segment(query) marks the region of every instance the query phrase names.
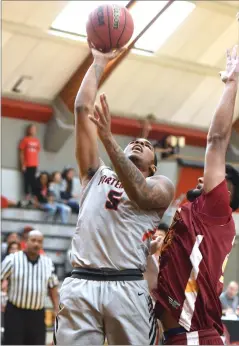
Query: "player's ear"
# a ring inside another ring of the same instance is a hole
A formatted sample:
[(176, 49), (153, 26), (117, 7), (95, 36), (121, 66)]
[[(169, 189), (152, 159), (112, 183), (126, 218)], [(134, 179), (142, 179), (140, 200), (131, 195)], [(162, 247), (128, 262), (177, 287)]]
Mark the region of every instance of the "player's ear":
[(154, 175), (157, 170), (157, 167), (153, 164), (149, 167), (150, 170), (150, 174), (151, 176)]

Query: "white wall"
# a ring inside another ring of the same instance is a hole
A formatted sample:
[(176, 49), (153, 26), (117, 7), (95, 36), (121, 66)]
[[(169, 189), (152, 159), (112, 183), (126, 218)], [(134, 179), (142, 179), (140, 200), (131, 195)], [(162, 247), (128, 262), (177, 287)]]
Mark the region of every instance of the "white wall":
[(178, 165), (176, 161), (160, 161), (158, 166), (158, 170), (157, 170), (160, 175), (163, 175), (168, 177), (175, 185), (176, 186), (178, 179)]
[[(21, 199), (23, 188), (22, 174), (19, 170), (18, 145), (20, 140), (24, 135), (25, 129), (29, 122), (18, 119), (4, 118), (1, 119), (1, 132), (2, 136), (1, 145), (1, 155), (2, 167), (1, 176), (2, 194), (10, 199), (17, 201)], [(74, 135), (71, 136), (60, 151), (55, 153), (46, 152), (43, 147), (40, 154), (40, 170), (46, 170), (50, 172), (57, 170), (63, 170), (64, 167), (69, 165), (73, 167), (77, 170), (77, 166), (74, 154)], [(43, 146), (44, 133), (46, 125), (36, 123), (38, 136)], [(116, 136), (116, 139), (123, 149), (132, 139), (131, 137), (121, 136)], [(110, 161), (101, 143), (99, 143), (100, 155), (105, 164), (110, 165)], [(78, 189), (77, 184), (80, 184), (76, 182), (77, 191)]]
[(21, 199), (23, 191), (23, 186), (22, 175), (19, 171), (15, 170), (2, 168), (1, 173), (1, 195), (2, 195), (13, 201), (18, 201)]
[[(2, 168), (18, 169), (18, 165), (19, 161), (18, 156), (18, 145), (20, 140), (24, 135), (24, 131), (29, 122), (21, 120), (15, 119), (6, 118), (2, 118)], [(65, 165), (73, 165), (76, 169), (76, 165), (74, 157), (74, 153), (73, 138), (70, 138), (66, 143), (62, 150), (58, 153), (49, 153), (42, 150), (40, 154), (40, 168), (43, 170), (62, 170)], [(45, 128), (45, 124), (36, 124), (38, 133), (38, 137), (43, 145), (43, 141)]]
[[(24, 135), (24, 131), (29, 122), (23, 120), (7, 118), (3, 117), (1, 122), (2, 132), (2, 147), (1, 151), (2, 157), (2, 167), (10, 169), (18, 169), (18, 145), (20, 140)], [(46, 152), (43, 148), (40, 154), (40, 170), (47, 170), (51, 171), (56, 170), (62, 170), (65, 166), (70, 165), (77, 169), (77, 166), (74, 154), (74, 135), (72, 135), (66, 142), (63, 148), (59, 152), (55, 153)], [(36, 124), (37, 127), (38, 137), (43, 145), (44, 134), (46, 125), (42, 124)], [(115, 136), (117, 141), (122, 147), (126, 146), (128, 142), (132, 140), (132, 137), (122, 136)], [(109, 164), (109, 159), (104, 150), (100, 142), (99, 144), (100, 151), (103, 161), (107, 164)]]
[[(2, 117), (1, 121), (2, 133), (2, 167), (5, 168), (18, 169), (18, 150), (17, 150), (20, 139), (24, 136), (25, 129), (29, 122), (27, 121)], [(58, 153), (52, 153), (42, 150), (40, 154), (40, 168), (43, 170), (61, 170), (65, 165), (70, 165), (76, 168), (77, 167), (74, 155), (74, 137), (73, 134), (66, 142), (63, 148)], [(204, 157), (204, 149), (187, 146), (182, 149), (182, 154), (198, 157)], [(123, 149), (132, 139), (132, 137), (115, 135), (115, 138)], [(43, 142), (46, 124), (36, 124), (39, 138), (43, 147)], [(99, 143), (100, 153), (102, 158), (106, 164), (109, 164), (109, 160), (101, 143)]]

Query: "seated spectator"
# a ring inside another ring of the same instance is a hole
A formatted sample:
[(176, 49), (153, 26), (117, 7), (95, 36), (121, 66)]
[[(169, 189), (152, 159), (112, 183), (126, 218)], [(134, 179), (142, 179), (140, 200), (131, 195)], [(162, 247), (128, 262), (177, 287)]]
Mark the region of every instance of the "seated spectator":
[(47, 212), (47, 220), (49, 220), (53, 221), (53, 219), (56, 215), (58, 211), (60, 214), (62, 223), (67, 223), (68, 221), (69, 216), (70, 208), (62, 203), (57, 203), (55, 193), (49, 190), (49, 176), (47, 172), (42, 172), (36, 182), (35, 195), (36, 197), (35, 206)]
[(19, 235), (15, 232), (8, 234), (6, 238), (6, 241), (1, 244), (1, 251), (2, 261), (7, 254), (7, 250), (9, 245), (10, 244), (14, 242), (20, 243), (20, 239)]
[(36, 125), (31, 124), (27, 127), (25, 137), (21, 141), (19, 145), (19, 151), (21, 168), (22, 174), (23, 172), (24, 183), (25, 201), (21, 202), (25, 206), (31, 205), (31, 197), (33, 197), (34, 193), (36, 178), (36, 174), (38, 166), (38, 158), (40, 150), (40, 142), (36, 135)]
[(48, 196), (49, 198), (49, 202), (48, 202), (55, 211), (59, 212), (61, 219), (62, 223), (65, 224), (68, 222), (69, 216), (71, 212), (71, 208), (67, 205), (64, 202), (61, 198), (61, 186), (62, 180), (61, 173), (59, 172), (54, 172), (52, 175), (52, 181), (49, 186), (49, 192)]
[(39, 207), (42, 205), (47, 203), (48, 202), (47, 198), (49, 183), (49, 177), (48, 173), (44, 171), (45, 172), (41, 172), (39, 177), (37, 178), (34, 192), (35, 200), (35, 206)]
[(33, 227), (29, 226), (25, 226), (21, 234), (21, 239), (20, 243), (21, 247), (21, 250), (25, 250), (27, 238), (28, 237), (28, 233), (32, 230), (33, 230)]
[(238, 312), (239, 304), (239, 299), (238, 295), (239, 287), (238, 283), (234, 281), (231, 281), (224, 292), (221, 294), (220, 299), (222, 306), (222, 312), (224, 315), (237, 314), (239, 315), (239, 310)]
[(74, 187), (74, 178), (75, 172), (73, 168), (68, 168), (64, 170), (62, 174), (63, 179), (61, 191), (61, 195), (62, 199), (67, 201), (66, 203), (72, 210), (72, 212), (78, 214), (79, 210), (79, 202), (76, 200), (80, 197), (74, 194), (73, 195)]

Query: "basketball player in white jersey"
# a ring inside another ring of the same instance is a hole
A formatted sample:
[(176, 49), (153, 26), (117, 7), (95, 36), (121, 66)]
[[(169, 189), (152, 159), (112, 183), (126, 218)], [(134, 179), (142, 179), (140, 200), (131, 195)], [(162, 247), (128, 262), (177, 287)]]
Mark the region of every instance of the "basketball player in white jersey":
[[(60, 309), (55, 325), (54, 343), (64, 345), (103, 345), (106, 337), (108, 344), (124, 345), (155, 344), (157, 337), (157, 326), (153, 311), (147, 283), (142, 277), (146, 267), (147, 257), (150, 251), (150, 241), (161, 218), (174, 197), (174, 187), (171, 181), (160, 175), (154, 176), (156, 170), (154, 149), (150, 142), (144, 139), (133, 140), (123, 152), (111, 134), (111, 119), (105, 95), (100, 95), (101, 108), (94, 107), (98, 86), (105, 67), (110, 59), (115, 58), (115, 53), (104, 54), (92, 49), (94, 61), (85, 76), (75, 100), (76, 148), (76, 156), (80, 172), (80, 177), (83, 188), (76, 231), (72, 243), (71, 259), (74, 269), (70, 278), (65, 279), (60, 292)], [(97, 132), (113, 164), (115, 171), (105, 166), (100, 159), (97, 143)]]

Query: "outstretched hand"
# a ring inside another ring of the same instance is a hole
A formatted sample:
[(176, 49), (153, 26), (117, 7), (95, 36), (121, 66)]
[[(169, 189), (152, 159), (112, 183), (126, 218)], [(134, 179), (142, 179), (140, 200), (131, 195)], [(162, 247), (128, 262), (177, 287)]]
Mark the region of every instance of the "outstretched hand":
[(232, 81), (237, 82), (238, 80), (239, 66), (239, 62), (238, 47), (236, 44), (236, 47), (235, 45), (230, 53), (230, 50), (227, 50), (227, 53), (226, 70), (222, 72), (220, 72), (221, 80), (225, 83)]
[(89, 119), (95, 124), (97, 128), (98, 134), (101, 140), (102, 141), (110, 136), (111, 136), (111, 117), (109, 108), (105, 94), (100, 95), (101, 110), (99, 106), (95, 105), (94, 110), (94, 115), (89, 115)]

